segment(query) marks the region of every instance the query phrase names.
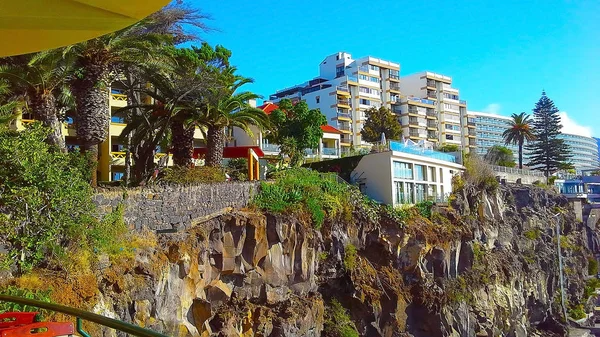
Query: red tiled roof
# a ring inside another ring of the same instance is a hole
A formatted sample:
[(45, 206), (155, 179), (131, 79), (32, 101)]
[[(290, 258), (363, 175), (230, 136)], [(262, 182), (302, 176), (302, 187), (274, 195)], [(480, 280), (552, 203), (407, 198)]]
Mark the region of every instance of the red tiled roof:
[(257, 108), (262, 110), (268, 115), (273, 111), (277, 109), (278, 109), (278, 105), (275, 104), (270, 102), (267, 102), (262, 105), (257, 107)]
[(322, 131), (324, 132), (331, 133), (335, 133), (339, 134), (343, 133), (334, 127), (329, 125), (323, 125), (325, 126), (321, 126)]

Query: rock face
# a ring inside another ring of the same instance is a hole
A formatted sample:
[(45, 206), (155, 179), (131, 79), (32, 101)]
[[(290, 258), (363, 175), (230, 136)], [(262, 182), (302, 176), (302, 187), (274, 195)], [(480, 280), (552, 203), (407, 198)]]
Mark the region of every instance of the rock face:
[[(584, 274), (587, 269), (585, 238), (582, 224), (577, 223), (564, 198), (538, 189), (523, 187), (502, 187), (498, 192), (489, 194), (466, 188), (456, 196), (450, 207), (434, 208), (430, 220), (417, 216), (400, 223), (382, 212), (376, 213), (357, 205), (352, 221), (334, 221), (327, 223), (318, 231), (292, 216), (278, 216), (236, 211), (215, 218), (178, 233), (161, 235), (157, 246), (138, 250), (134, 263), (117, 268), (114, 264), (98, 272), (99, 287), (95, 311), (175, 336), (336, 336), (327, 326), (326, 309), (334, 298), (346, 308), (360, 336), (549, 336), (562, 334), (555, 230), (555, 221), (560, 219), (566, 281), (565, 286), (568, 303), (578, 303), (582, 297)], [(353, 270), (346, 270), (348, 255), (351, 245), (357, 249)]]

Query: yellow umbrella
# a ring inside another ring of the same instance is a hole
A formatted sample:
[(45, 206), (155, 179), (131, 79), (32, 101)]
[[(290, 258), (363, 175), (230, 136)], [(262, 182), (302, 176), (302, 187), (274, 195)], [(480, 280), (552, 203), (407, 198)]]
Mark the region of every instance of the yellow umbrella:
[(129, 26), (162, 8), (169, 3), (169, 0), (0, 0), (0, 57), (23, 54), (60, 47), (94, 38)]

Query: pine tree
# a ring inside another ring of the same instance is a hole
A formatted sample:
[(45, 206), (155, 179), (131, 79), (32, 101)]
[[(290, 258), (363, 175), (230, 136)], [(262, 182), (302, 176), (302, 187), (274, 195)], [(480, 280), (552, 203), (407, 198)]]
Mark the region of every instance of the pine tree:
[(530, 151), (530, 162), (527, 164), (537, 170), (544, 172), (547, 182), (550, 175), (558, 170), (561, 166), (561, 164), (567, 162), (571, 156), (569, 147), (563, 140), (558, 138), (561, 133), (562, 126), (560, 123), (559, 111), (552, 100), (547, 97), (544, 90), (540, 99), (533, 110), (533, 132), (535, 136), (535, 140), (529, 143), (526, 148)]

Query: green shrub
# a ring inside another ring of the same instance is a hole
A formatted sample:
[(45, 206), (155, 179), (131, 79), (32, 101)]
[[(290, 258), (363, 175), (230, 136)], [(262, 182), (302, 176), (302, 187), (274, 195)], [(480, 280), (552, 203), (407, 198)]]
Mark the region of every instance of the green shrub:
[(431, 201), (423, 201), (418, 203), (414, 206), (418, 211), (420, 215), (428, 219), (432, 218), (431, 217), (431, 210), (433, 206), (433, 202)]
[(69, 245), (87, 243), (87, 232), (94, 222), (95, 207), (92, 201), (92, 190), (89, 184), (91, 174), (86, 159), (80, 155), (63, 153), (44, 142), (49, 131), (37, 123), (31, 127), (21, 132), (0, 131), (0, 241), (8, 245), (8, 251), (4, 260), (9, 262), (4, 267), (16, 266), (21, 273), (26, 272), (39, 265), (62, 254)]
[(357, 250), (355, 246), (351, 244), (349, 244), (345, 246), (344, 253), (344, 258), (343, 262), (345, 270), (347, 271), (351, 271), (355, 269), (356, 268), (357, 256)]
[(233, 180), (245, 181), (248, 177), (248, 162), (246, 158), (237, 158), (233, 159), (230, 159), (227, 163), (225, 167), (226, 171)]
[(385, 210), (387, 214), (390, 218), (391, 219), (399, 223), (402, 223), (411, 218), (410, 210), (409, 208), (399, 207), (394, 207), (390, 205), (386, 205)]
[(583, 304), (580, 304), (582, 303), (571, 306), (568, 311), (568, 315), (575, 320), (579, 320), (587, 317)]
[(488, 164), (477, 155), (471, 155), (464, 161), (465, 171), (463, 174), (463, 179), (467, 182), (489, 193), (495, 192), (499, 186), (495, 173), (489, 164)]
[(336, 335), (342, 337), (358, 337), (359, 335), (356, 328), (349, 315), (346, 309), (341, 305), (337, 299), (333, 299), (330, 306), (327, 308), (325, 326), (325, 330), (333, 335)]
[(324, 261), (328, 258), (328, 253), (326, 252), (322, 252), (318, 254), (318, 257), (319, 261), (323, 262)]
[(481, 262), (482, 259), (484, 254), (484, 247), (478, 242), (474, 242), (472, 248), (473, 246), (474, 261), (477, 262)]
[[(0, 294), (9, 296), (13, 296), (45, 302), (50, 303), (51, 290), (47, 290), (43, 291), (39, 290), (22, 289), (14, 286), (9, 286), (0, 290)], [(41, 321), (44, 317), (50, 313), (49, 311), (26, 305), (9, 302), (0, 301), (0, 313), (11, 312), (40, 312), (36, 318), (36, 321)]]
[(262, 183), (260, 192), (256, 196), (253, 202), (259, 208), (275, 213), (304, 211), (309, 213), (316, 228), (320, 228), (326, 218), (332, 218), (344, 212), (348, 212), (350, 189), (348, 185), (338, 183), (335, 174), (324, 174), (304, 168), (295, 168), (281, 171), (274, 174), (275, 181), (271, 183)]
[(110, 213), (104, 216), (104, 218), (96, 223), (89, 233), (89, 236), (93, 247), (98, 251), (107, 253), (113, 255), (120, 254), (127, 245), (125, 241), (126, 239), (126, 235), (129, 231), (124, 219), (125, 206), (121, 203)]
[(595, 258), (591, 257), (592, 258), (588, 258), (588, 275), (592, 275), (594, 276), (598, 274), (598, 262)]
[(224, 172), (222, 168), (214, 167), (202, 166), (200, 167), (187, 168), (185, 167), (172, 167), (164, 169), (161, 175), (160, 181), (176, 184), (195, 184), (206, 183), (223, 182), (226, 180)]
[(541, 230), (537, 228), (533, 228), (524, 232), (524, 235), (527, 239), (532, 240), (536, 240), (540, 238), (541, 234)]

